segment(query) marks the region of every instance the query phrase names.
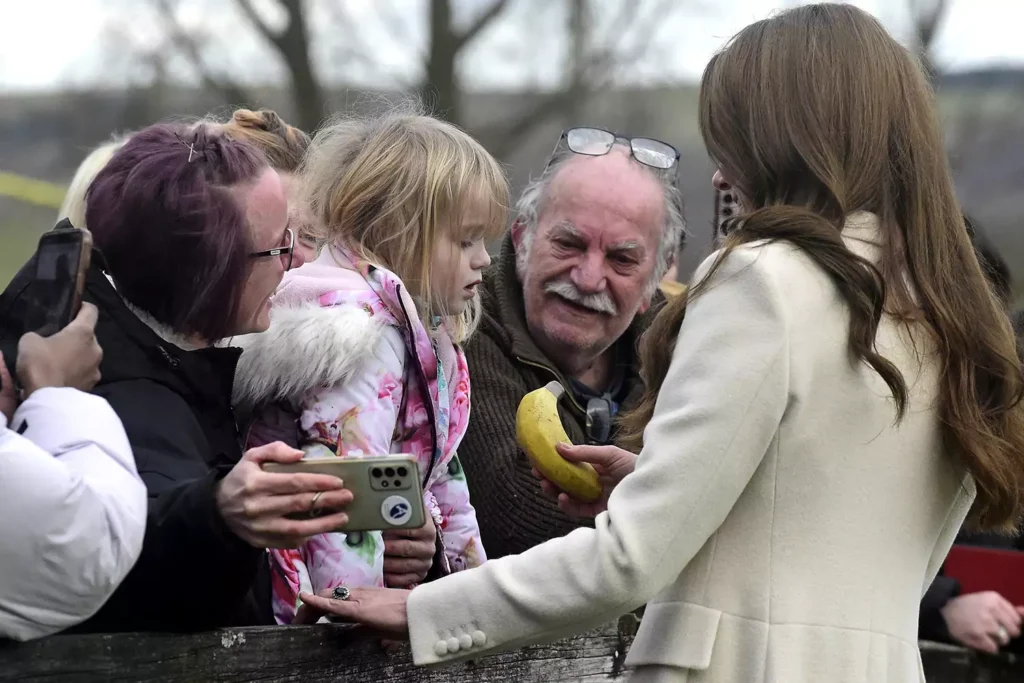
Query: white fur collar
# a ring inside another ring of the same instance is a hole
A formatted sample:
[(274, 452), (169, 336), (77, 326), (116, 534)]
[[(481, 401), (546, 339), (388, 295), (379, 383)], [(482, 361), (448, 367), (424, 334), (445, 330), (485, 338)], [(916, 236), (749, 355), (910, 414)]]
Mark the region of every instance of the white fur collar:
[(233, 398), (235, 405), (243, 409), (249, 409), (260, 403), (280, 400), (295, 401), (311, 389), (343, 383), (372, 355), (381, 338), (382, 325), (363, 309), (355, 306), (322, 307), (314, 302), (300, 305), (279, 305), (272, 310), (271, 326), (267, 332), (235, 337), (231, 344), (244, 349), (236, 372)]
[(146, 312), (130, 304), (122, 299), (132, 313), (164, 341), (169, 343), (185, 351), (193, 351), (204, 348), (209, 345), (197, 344), (186, 336), (174, 331), (169, 327), (159, 322)]

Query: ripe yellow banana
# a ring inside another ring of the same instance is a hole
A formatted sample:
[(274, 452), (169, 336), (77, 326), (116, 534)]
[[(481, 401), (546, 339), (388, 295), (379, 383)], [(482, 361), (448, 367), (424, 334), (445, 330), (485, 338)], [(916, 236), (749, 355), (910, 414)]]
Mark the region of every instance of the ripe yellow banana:
[(557, 410), (557, 403), (566, 390), (558, 381), (552, 381), (542, 388), (528, 393), (519, 404), (516, 419), (516, 440), (535, 468), (547, 479), (574, 498), (586, 502), (593, 502), (601, 496), (602, 488), (597, 474), (593, 467), (586, 463), (577, 464), (567, 461), (558, 454), (555, 446), (559, 443), (571, 443), (560, 420)]

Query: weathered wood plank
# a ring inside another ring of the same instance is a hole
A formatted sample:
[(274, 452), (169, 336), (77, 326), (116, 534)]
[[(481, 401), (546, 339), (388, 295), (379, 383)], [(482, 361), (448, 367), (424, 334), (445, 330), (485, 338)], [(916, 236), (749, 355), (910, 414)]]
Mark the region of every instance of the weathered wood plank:
[(420, 683), (514, 683), (545, 680), (598, 682), (618, 679), (629, 637), (612, 626), (550, 645), (531, 647), (469, 663), (433, 670), (414, 668), (406, 646), (396, 653), (386, 652), (379, 643), (343, 626), (322, 625), (307, 627), (230, 629), (189, 635), (135, 633), (58, 636), (23, 644), (0, 644), (0, 679), (26, 682), (73, 680), (77, 683), (134, 683), (143, 681), (157, 683), (252, 681), (290, 683), (409, 681)]
[[(406, 647), (392, 654), (383, 650), (378, 642), (350, 628), (338, 625), (233, 629), (195, 634), (148, 634), (142, 633), (57, 636), (24, 644), (0, 643), (0, 680), (53, 683), (60, 680), (81, 683), (208, 683), (247, 681), (266, 683), (302, 683), (404, 681), (419, 683), (530, 683), (541, 681), (555, 681), (596, 683), (622, 680), (622, 661), (636, 627), (628, 618), (617, 626), (609, 626), (550, 645), (530, 647), (447, 668), (428, 670), (413, 667)], [(1011, 655), (988, 657), (953, 647), (923, 643), (922, 652), (929, 683), (1018, 683), (1024, 680), (1024, 661)]]

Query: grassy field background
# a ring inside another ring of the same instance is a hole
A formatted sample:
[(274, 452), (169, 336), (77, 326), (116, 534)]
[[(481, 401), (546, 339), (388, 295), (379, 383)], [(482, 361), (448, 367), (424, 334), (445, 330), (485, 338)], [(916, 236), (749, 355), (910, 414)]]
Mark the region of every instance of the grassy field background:
[(0, 224), (0, 235), (2, 235), (2, 246), (0, 246), (0, 289), (5, 288), (11, 279), (34, 251), (37, 245), (39, 236), (43, 229), (4, 222), (6, 223)]
[(0, 291), (5, 288), (11, 279), (35, 250), (40, 236), (43, 232), (53, 227), (58, 211), (52, 208), (38, 206), (15, 200), (9, 197), (0, 196)]

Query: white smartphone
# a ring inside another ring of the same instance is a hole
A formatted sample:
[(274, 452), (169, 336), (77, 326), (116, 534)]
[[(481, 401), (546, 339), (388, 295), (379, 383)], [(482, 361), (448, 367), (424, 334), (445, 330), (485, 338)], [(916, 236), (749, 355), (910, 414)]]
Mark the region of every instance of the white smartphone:
[[(418, 465), (411, 455), (390, 455), (370, 458), (323, 456), (306, 457), (294, 464), (266, 463), (262, 468), (269, 473), (305, 473), (326, 474), (342, 478), (345, 488), (353, 492), (353, 502), (345, 509), (350, 521), (338, 532), (381, 531), (395, 529), (418, 529), (426, 522), (421, 480)], [(329, 514), (333, 510), (316, 510), (312, 513), (304, 513), (298, 517), (307, 518)]]

